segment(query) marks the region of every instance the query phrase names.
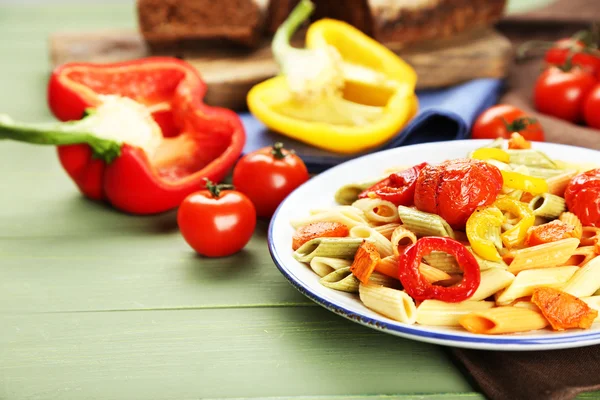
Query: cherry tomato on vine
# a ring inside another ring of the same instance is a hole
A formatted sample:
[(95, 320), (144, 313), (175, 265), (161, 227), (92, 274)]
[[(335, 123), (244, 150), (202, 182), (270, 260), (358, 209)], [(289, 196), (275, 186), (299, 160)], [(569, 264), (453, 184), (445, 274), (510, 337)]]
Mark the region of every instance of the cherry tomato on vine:
[(547, 63), (559, 66), (565, 64), (569, 58), (572, 65), (577, 66), (587, 70), (593, 74), (600, 71), (600, 56), (597, 50), (589, 46), (587, 46), (585, 42), (571, 38), (565, 38), (555, 42), (554, 46), (546, 52), (544, 59)]
[(527, 141), (545, 141), (544, 133), (540, 124), (536, 119), (532, 118), (519, 108), (506, 104), (501, 104), (489, 108), (479, 115), (472, 128), (472, 139), (488, 139), (503, 138), (510, 139), (513, 132), (520, 133)]
[(588, 95), (585, 101), (583, 111), (585, 121), (587, 126), (600, 130), (600, 84), (597, 84), (591, 91)]
[(242, 157), (235, 166), (233, 173), (233, 185), (241, 192), (248, 196), (255, 206), (258, 216), (267, 218), (272, 216), (279, 204), (295, 189), (310, 178), (305, 164), (296, 154), (283, 148), (282, 143), (275, 143), (273, 147), (267, 147), (257, 150)]
[(557, 67), (550, 67), (539, 76), (535, 84), (534, 91), (534, 103), (537, 110), (545, 114), (551, 115), (561, 119), (576, 123), (582, 120), (583, 116), (583, 105), (586, 97), (596, 83), (596, 79), (591, 73), (576, 67), (567, 70)]
[(252, 236), (256, 223), (256, 213), (252, 202), (243, 194), (237, 191), (230, 185), (217, 185), (207, 180), (206, 189), (190, 194), (181, 204), (178, 211), (177, 219), (181, 234), (189, 245), (199, 254), (209, 257), (221, 257), (233, 254), (244, 248)]

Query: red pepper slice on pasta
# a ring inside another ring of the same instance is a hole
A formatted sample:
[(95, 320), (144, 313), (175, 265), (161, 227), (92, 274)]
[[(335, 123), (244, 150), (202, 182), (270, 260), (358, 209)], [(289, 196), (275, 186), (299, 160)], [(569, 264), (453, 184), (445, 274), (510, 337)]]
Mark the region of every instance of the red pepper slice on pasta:
[(429, 164), (424, 162), (403, 171), (391, 174), (386, 178), (360, 193), (358, 197), (361, 198), (374, 197), (389, 201), (398, 206), (399, 205), (409, 206), (413, 204), (414, 200), (414, 196), (417, 179), (421, 170)]

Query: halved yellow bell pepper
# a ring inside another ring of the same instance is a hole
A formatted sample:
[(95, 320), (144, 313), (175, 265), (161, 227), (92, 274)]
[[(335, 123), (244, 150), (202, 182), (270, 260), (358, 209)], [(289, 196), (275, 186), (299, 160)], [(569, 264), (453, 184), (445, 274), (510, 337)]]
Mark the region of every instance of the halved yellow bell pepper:
[(533, 226), (535, 222), (535, 216), (527, 204), (511, 197), (505, 196), (497, 199), (493, 205), (502, 211), (509, 212), (519, 218), (519, 222), (510, 229), (504, 232), (501, 236), (503, 243), (508, 249), (519, 245), (523, 243), (527, 234), (527, 230)]
[(322, 19), (310, 25), (306, 35), (306, 49), (292, 48), (289, 41), (293, 33), (311, 14), (314, 7), (309, 0), (301, 0), (275, 35), (272, 46), (273, 53), (281, 69), (280, 75), (258, 84), (251, 89), (247, 97), (248, 109), (270, 129), (311, 145), (335, 152), (350, 154), (366, 150), (381, 145), (398, 133), (417, 112), (418, 102), (414, 92), (417, 78), (413, 68), (384, 46), (347, 23), (330, 19)]
[(477, 255), (486, 260), (493, 261), (499, 261), (502, 259), (498, 251), (498, 247), (501, 247), (500, 236), (501, 227), (504, 217), (501, 211), (497, 207), (491, 206), (480, 207), (473, 212), (467, 221), (466, 226), (466, 234), (472, 249)]

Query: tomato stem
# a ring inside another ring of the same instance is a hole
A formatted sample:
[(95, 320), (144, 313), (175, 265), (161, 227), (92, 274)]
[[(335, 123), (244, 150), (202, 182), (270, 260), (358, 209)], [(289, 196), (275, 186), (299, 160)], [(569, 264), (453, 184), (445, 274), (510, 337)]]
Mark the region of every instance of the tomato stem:
[(506, 128), (509, 132), (519, 132), (526, 129), (530, 125), (537, 123), (537, 119), (529, 117), (521, 117), (514, 120), (510, 123), (507, 122), (506, 119), (502, 118), (504, 124)]
[(226, 190), (234, 190), (234, 186), (230, 184), (217, 184), (211, 181), (207, 178), (204, 178), (204, 179), (206, 183), (206, 189), (211, 193), (212, 197), (216, 198), (220, 198), (221, 191)]
[[(273, 146), (271, 152), (275, 159), (281, 159), (285, 158), (287, 154), (284, 154), (283, 151), (284, 150), (283, 143), (279, 142), (276, 142)], [(294, 150), (289, 150), (288, 153), (293, 154), (294, 154)]]

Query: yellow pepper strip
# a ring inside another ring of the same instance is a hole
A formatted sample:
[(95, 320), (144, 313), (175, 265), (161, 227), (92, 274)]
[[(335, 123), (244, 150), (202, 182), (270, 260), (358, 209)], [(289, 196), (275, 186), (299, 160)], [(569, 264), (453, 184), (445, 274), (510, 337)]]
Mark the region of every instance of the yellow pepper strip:
[(479, 207), (473, 212), (467, 221), (466, 226), (466, 234), (472, 249), (477, 255), (486, 260), (491, 261), (499, 261), (502, 259), (493, 240), (494, 232), (499, 232), (504, 218), (503, 213), (496, 207), (491, 206), (487, 207)]
[(510, 155), (502, 149), (494, 148), (480, 148), (473, 151), (470, 158), (482, 160), (487, 160), (492, 159), (506, 163), (510, 163)]
[(509, 212), (520, 219), (511, 229), (504, 232), (501, 236), (503, 242), (506, 247), (510, 249), (523, 243), (526, 237), (528, 229), (534, 225), (535, 221), (535, 216), (527, 203), (522, 202), (513, 198), (505, 196), (497, 199), (494, 203), (494, 206), (504, 212)]
[(517, 172), (501, 170), (501, 173), (503, 177), (504, 185), (509, 188), (521, 190), (536, 195), (547, 193), (549, 189), (545, 179), (525, 175)]
[(418, 110), (418, 102), (414, 92), (417, 78), (413, 68), (384, 46), (347, 23), (329, 19), (322, 19), (310, 25), (306, 33), (306, 49), (292, 48), (288, 41), (291, 35), (312, 12), (313, 6), (309, 0), (301, 0), (275, 35), (272, 46), (275, 57), (280, 66), (280, 75), (255, 85), (248, 93), (247, 104), (252, 114), (269, 128), (286, 136), (329, 151), (347, 154), (352, 154), (373, 148), (386, 142), (398, 133), (412, 118)]

